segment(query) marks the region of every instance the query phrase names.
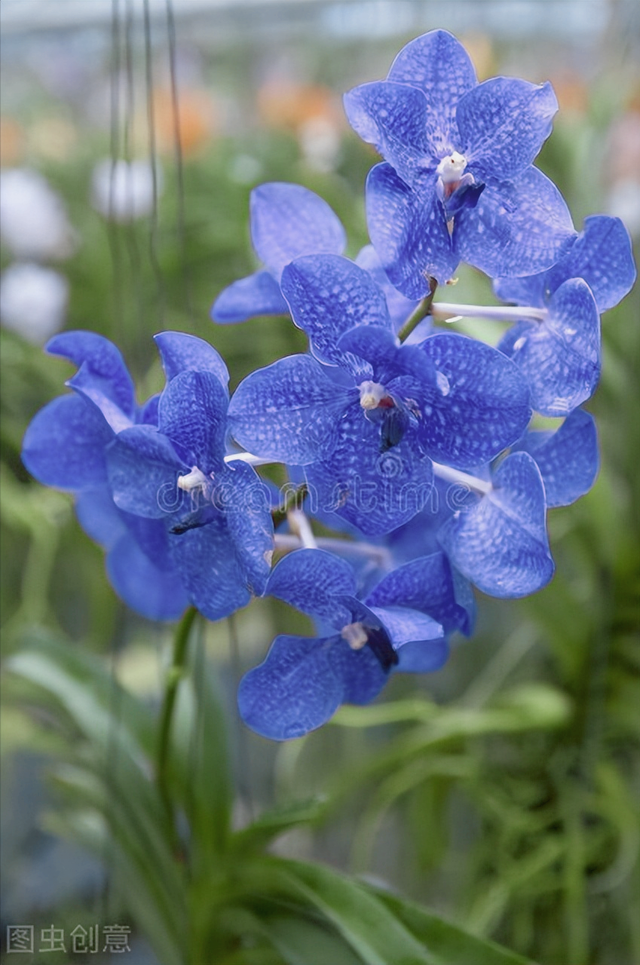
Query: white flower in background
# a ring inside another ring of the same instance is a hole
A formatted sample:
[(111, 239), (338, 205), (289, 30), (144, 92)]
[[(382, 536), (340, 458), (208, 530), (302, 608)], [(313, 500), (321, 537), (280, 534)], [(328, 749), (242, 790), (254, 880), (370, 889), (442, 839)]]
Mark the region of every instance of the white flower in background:
[(50, 337), (62, 328), (66, 312), (69, 290), (67, 279), (55, 270), (28, 262), (12, 264), (0, 277), (0, 320), (3, 326), (16, 332), (35, 344), (42, 344)]
[[(153, 210), (154, 198), (153, 169), (151, 162), (141, 160), (131, 161), (119, 160), (115, 162), (106, 158), (95, 166), (92, 177), (92, 202), (97, 211), (106, 217), (124, 223), (150, 214)], [(156, 187), (159, 195), (162, 185), (161, 170), (156, 166)]]
[(609, 191), (606, 204), (607, 213), (614, 217), (619, 217), (624, 223), (630, 234), (635, 238), (640, 237), (640, 180), (629, 178), (615, 183)]
[(314, 117), (307, 120), (300, 128), (298, 134), (300, 144), (305, 160), (309, 166), (321, 172), (330, 172), (335, 170), (339, 158), (341, 145), (341, 136), (339, 128), (332, 120), (324, 117)]
[(75, 234), (69, 222), (62, 199), (55, 193), (42, 175), (29, 169), (13, 168), (0, 172), (0, 233), (3, 241), (17, 258), (44, 260), (65, 258), (71, 254), (75, 246)]

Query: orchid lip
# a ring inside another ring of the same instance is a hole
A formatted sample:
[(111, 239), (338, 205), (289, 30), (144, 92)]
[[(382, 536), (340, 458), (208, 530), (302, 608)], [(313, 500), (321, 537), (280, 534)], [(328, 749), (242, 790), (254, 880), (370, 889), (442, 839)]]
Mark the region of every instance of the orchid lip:
[(387, 396), (386, 389), (382, 384), (367, 380), (359, 384), (360, 400), (360, 404), (364, 410), (376, 409)]
[(341, 636), (347, 643), (352, 650), (361, 650), (368, 642), (368, 635), (362, 623), (358, 622), (354, 622), (345, 626), (341, 632)]

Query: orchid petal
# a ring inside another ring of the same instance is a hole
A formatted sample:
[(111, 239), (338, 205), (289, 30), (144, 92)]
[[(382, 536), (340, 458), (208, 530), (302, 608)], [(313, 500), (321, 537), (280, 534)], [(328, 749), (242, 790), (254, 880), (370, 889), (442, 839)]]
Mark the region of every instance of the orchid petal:
[(248, 726), (262, 736), (275, 740), (284, 740), (302, 736), (326, 722), (335, 712), (343, 701), (344, 687), (340, 672), (331, 658), (332, 645), (339, 643), (339, 638), (319, 639), (282, 635), (275, 639), (263, 663), (249, 671), (242, 680), (238, 689), (238, 703), (240, 715)]
[[(264, 592), (269, 574), (273, 549), (273, 528), (268, 492), (265, 485), (252, 467), (241, 462), (237, 462), (224, 467), (222, 473), (217, 476), (213, 499), (221, 500), (230, 536), (234, 543), (238, 557), (245, 571), (248, 584), (255, 595), (260, 595)], [(221, 493), (222, 486), (226, 492)]]
[(366, 186), (366, 204), (369, 233), (382, 265), (392, 284), (408, 298), (419, 299), (430, 293), (430, 278), (434, 276), (441, 284), (451, 278), (460, 260), (459, 256), (454, 252), (442, 205), (436, 194), (436, 182), (424, 186), (420, 194), (414, 191), (396, 174), (391, 166), (383, 163), (373, 167), (369, 173)]
[(130, 608), (149, 620), (171, 621), (178, 620), (188, 604), (188, 597), (175, 571), (158, 568), (142, 550), (133, 536), (126, 532), (109, 551), (106, 560), (107, 575), (115, 591)]
[(116, 505), (126, 512), (145, 517), (160, 519), (181, 509), (186, 502), (187, 496), (177, 488), (177, 478), (185, 468), (168, 439), (152, 426), (135, 426), (116, 435), (106, 451), (109, 482)]
[[(391, 319), (393, 331), (398, 332), (414, 311), (418, 304), (418, 300), (405, 297), (399, 290), (392, 285), (372, 244), (361, 249), (355, 260), (357, 265), (367, 271), (385, 294), (389, 315)], [(421, 326), (421, 337), (424, 338), (429, 332), (431, 325), (430, 319), (425, 319)]]
[(596, 478), (599, 467), (598, 442), (595, 421), (591, 415), (582, 409), (574, 409), (556, 432), (533, 431), (526, 433), (517, 445), (518, 449), (529, 453), (535, 460), (543, 480), (548, 508), (569, 505), (590, 490)]
[(524, 171), (533, 161), (551, 131), (552, 119), (558, 108), (557, 99), (550, 83), (538, 85), (514, 78), (494, 77), (478, 85), (464, 95), (458, 103), (456, 118), (460, 134), (460, 151), (465, 157), (471, 171), (483, 181), (493, 177), (502, 181), (510, 181)]
[(212, 320), (219, 324), (232, 324), (242, 322), (252, 317), (264, 315), (287, 315), (289, 311), (288, 306), (281, 293), (279, 284), (270, 272), (263, 270), (234, 282), (225, 288), (214, 301), (210, 313)]
[(296, 465), (309, 463), (331, 449), (334, 439), (336, 420), (354, 391), (341, 389), (326, 374), (321, 364), (306, 354), (286, 357), (265, 368), (252, 372), (238, 387), (229, 405), (229, 421), (231, 432), (240, 445), (259, 456), (276, 459)]
[(508, 333), (499, 346), (501, 352), (509, 353), (529, 383), (531, 395), (531, 404), (536, 411), (548, 416), (564, 416), (591, 396), (598, 382), (600, 371), (600, 325), (597, 307), (588, 285), (581, 279), (574, 278), (562, 284), (550, 299), (547, 319), (542, 323), (521, 323), (514, 333)]
[(196, 466), (206, 475), (222, 467), (226, 435), (227, 393), (214, 372), (186, 370), (169, 381), (162, 395), (159, 404), (159, 429), (173, 444), (176, 450), (190, 466)]
[(335, 428), (335, 444), (330, 458), (318, 460), (305, 469), (310, 494), (323, 511), (336, 513), (369, 535), (380, 535), (393, 529), (410, 519), (423, 506), (428, 498), (433, 479), (431, 462), (416, 437), (415, 431), (409, 430), (398, 444), (387, 451), (381, 452), (380, 426), (367, 420), (359, 404), (355, 403), (347, 408)]
[(346, 561), (323, 550), (315, 549), (300, 549), (282, 558), (273, 569), (267, 584), (266, 594), (276, 597), (307, 614), (325, 622), (339, 630), (351, 620), (351, 611), (342, 603), (337, 602), (338, 598), (354, 596), (356, 589), (356, 581), (353, 569)]
[(364, 84), (344, 95), (344, 106), (350, 124), (363, 140), (374, 145), (376, 149), (391, 165), (399, 177), (409, 185), (418, 187), (425, 175), (434, 172), (439, 159), (437, 151), (432, 146), (433, 140), (438, 146), (442, 138), (440, 130), (440, 118), (429, 111), (429, 104), (423, 93), (415, 87), (383, 81)]
[(186, 333), (169, 331), (157, 334), (154, 339), (160, 353), (167, 383), (185, 371), (208, 372), (215, 376), (225, 391), (227, 390), (229, 375), (226, 364), (216, 349), (204, 340)]
[(192, 603), (204, 616), (211, 620), (222, 619), (248, 603), (251, 597), (244, 568), (239, 561), (223, 514), (218, 513), (205, 525), (168, 537), (173, 564), (180, 577)]
[(371, 607), (372, 611), (381, 621), (395, 650), (399, 651), (403, 646), (413, 642), (434, 640), (444, 636), (444, 630), (441, 624), (423, 612), (404, 606)]
[(515, 364), (504, 364), (508, 361), (500, 351), (468, 337), (454, 333), (442, 333), (428, 337), (419, 347), (432, 362), (441, 379), (440, 388), (432, 391), (420, 428), (420, 436), (431, 457), (435, 460), (460, 469), (470, 469), (488, 462), (520, 437), (527, 427), (531, 415), (528, 384)]
[(38, 412), (28, 427), (24, 437), (22, 449), (22, 461), (31, 474), (43, 484), (64, 490), (79, 491), (103, 485), (107, 477), (105, 457), (105, 448), (115, 435), (98, 409), (79, 395), (66, 395), (55, 399)]
[(427, 614), (444, 627), (446, 633), (458, 629), (469, 636), (475, 616), (475, 608), (469, 594), (463, 594), (457, 585), (448, 560), (443, 553), (439, 552), (420, 557), (394, 569), (381, 580), (367, 596), (366, 603), (372, 607), (404, 606)]
[(341, 222), (327, 203), (321, 198), (308, 189), (296, 184), (274, 182), (261, 185), (251, 192), (250, 207), (251, 234), (254, 247), (259, 257), (278, 281), (284, 267), (296, 257), (319, 253), (341, 254), (346, 246), (346, 236)]
[(135, 398), (133, 382), (125, 364), (120, 350), (108, 339), (94, 332), (81, 330), (60, 333), (52, 338), (47, 344), (45, 348), (49, 354), (61, 356), (68, 359), (84, 370), (84, 389), (88, 390), (88, 382), (92, 382), (95, 391), (107, 398), (119, 408), (125, 416), (132, 418), (135, 410)]
[(347, 259), (336, 255), (320, 255), (299, 258), (286, 267), (282, 276), (282, 292), (289, 305), (294, 322), (308, 334), (312, 353), (321, 361), (339, 365), (341, 354), (337, 349), (339, 337), (354, 326), (378, 326), (391, 330), (391, 324), (384, 294), (368, 272)]
[(547, 269), (560, 258), (575, 236), (570, 214), (562, 196), (553, 183), (535, 167), (529, 167), (512, 182), (489, 182), (474, 208), (461, 211), (455, 220), (454, 241), (457, 256), (494, 277), (501, 275), (527, 275)]
[(502, 300), (524, 305), (544, 306), (547, 300), (565, 280), (576, 277), (582, 277), (591, 289), (601, 314), (614, 307), (632, 288), (637, 275), (629, 233), (620, 219), (602, 215), (585, 218), (583, 230), (564, 256), (546, 272), (518, 279), (499, 278), (494, 281), (494, 290)]
[(545, 527), (545, 495), (541, 475), (534, 461), (527, 453), (519, 452), (507, 457), (496, 471), (493, 490), (470, 509), (458, 512), (440, 529), (439, 540), (454, 566), (481, 590), (490, 595), (505, 598), (520, 597), (535, 592), (549, 582), (554, 570)]
[(426, 96), (431, 116), (429, 127), (432, 147), (440, 157), (450, 154), (458, 132), (455, 118), (457, 105), (461, 97), (477, 85), (474, 67), (464, 47), (451, 33), (443, 30), (433, 30), (409, 43), (397, 54), (386, 80), (401, 84), (406, 84), (419, 88)]

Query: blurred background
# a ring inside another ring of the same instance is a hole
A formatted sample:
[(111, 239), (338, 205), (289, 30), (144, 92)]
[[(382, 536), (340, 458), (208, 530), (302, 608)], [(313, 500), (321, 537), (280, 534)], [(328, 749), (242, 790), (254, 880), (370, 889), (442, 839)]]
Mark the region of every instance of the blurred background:
[[(340, 95), (358, 83), (383, 78), (401, 45), (431, 28), (448, 28), (467, 46), (481, 79), (502, 73), (554, 84), (561, 108), (538, 163), (563, 190), (578, 230), (589, 213), (620, 215), (637, 243), (640, 236), (640, 6), (633, 0), (355, 0), (1, 0), (2, 108), (0, 122), (2, 497), (2, 646), (6, 658), (43, 630), (63, 644), (104, 656), (125, 686), (150, 704), (156, 701), (170, 628), (149, 624), (125, 609), (106, 582), (102, 552), (79, 530), (70, 497), (36, 485), (20, 464), (20, 444), (28, 422), (73, 373), (69, 364), (43, 355), (43, 342), (60, 329), (91, 328), (121, 347), (144, 399), (163, 384), (151, 336), (164, 328), (190, 332), (211, 341), (228, 362), (233, 386), (252, 369), (306, 347), (302, 333), (284, 318), (256, 319), (239, 326), (215, 326), (209, 309), (220, 289), (256, 268), (248, 231), (248, 193), (264, 180), (298, 181), (325, 197), (346, 225), (352, 257), (367, 241), (362, 188), (375, 154), (348, 129)], [(394, 678), (379, 702), (412, 697), (434, 702), (448, 724), (417, 758), (388, 755), (411, 725), (385, 723), (384, 715), (344, 712), (323, 730), (286, 745), (272, 745), (250, 733), (235, 719), (237, 676), (262, 658), (274, 634), (304, 626), (284, 605), (259, 600), (236, 616), (237, 648), (225, 622), (207, 627), (205, 645), (225, 693), (236, 774), (238, 824), (269, 804), (330, 792), (335, 803), (318, 827), (292, 832), (278, 844), (281, 853), (322, 860), (373, 879), (548, 965), (637, 965), (640, 961), (639, 801), (640, 597), (639, 407), (640, 299), (637, 289), (603, 319), (604, 362), (601, 386), (587, 407), (597, 418), (603, 462), (596, 487), (574, 506), (551, 512), (548, 524), (557, 573), (549, 588), (522, 602), (481, 599), (478, 629), (472, 640), (456, 641), (450, 663), (432, 678)], [(58, 802), (49, 774), (65, 740), (7, 677), (2, 706), (2, 925), (42, 924), (90, 921), (111, 870), (51, 829)], [(475, 733), (465, 725), (465, 713), (485, 706), (531, 710)], [(471, 302), (493, 299), (488, 281), (472, 270), (461, 270), (456, 298)], [(133, 929), (134, 962), (155, 963), (149, 943)], [(472, 329), (495, 342), (497, 328)]]

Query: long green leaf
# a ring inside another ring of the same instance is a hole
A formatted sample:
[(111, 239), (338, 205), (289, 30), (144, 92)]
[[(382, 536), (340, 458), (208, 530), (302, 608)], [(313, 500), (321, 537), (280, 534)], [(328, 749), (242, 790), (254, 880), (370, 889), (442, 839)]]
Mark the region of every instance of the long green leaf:
[(207, 864), (225, 851), (230, 830), (230, 817), (233, 800), (233, 785), (231, 779), (226, 721), (220, 694), (209, 668), (194, 667), (190, 674), (181, 681), (177, 701), (171, 746), (173, 757), (171, 772), (174, 790), (188, 817), (192, 836), (195, 840), (200, 858)]
[(266, 859), (252, 867), (250, 880), (253, 893), (263, 898), (272, 895), (274, 899), (300, 905), (318, 913), (342, 936), (352, 951), (368, 965), (442, 965), (429, 951), (379, 899), (357, 882), (324, 866), (282, 859)]
[[(144, 913), (139, 923), (149, 938), (162, 949), (166, 944), (167, 954), (161, 957), (162, 961), (179, 963), (184, 956), (186, 941), (186, 913), (183, 890), (175, 868), (167, 853), (165, 862), (158, 861), (158, 856), (149, 852), (137, 821), (132, 821), (131, 812), (124, 802), (106, 798), (100, 779), (83, 769), (69, 765), (59, 767), (53, 775), (58, 787), (66, 792), (73, 814), (79, 806), (91, 809), (103, 820), (106, 837), (101, 842), (86, 835), (86, 822), (77, 825), (67, 818), (67, 826), (72, 837), (80, 843), (99, 848), (97, 855), (100, 859), (108, 858), (108, 870), (122, 879), (122, 888), (133, 916), (139, 910)], [(154, 936), (151, 925), (159, 932), (159, 938)]]
[(11, 673), (30, 681), (54, 698), (88, 739), (97, 747), (106, 750), (110, 747), (116, 733), (119, 741), (123, 742), (133, 759), (153, 753), (153, 720), (148, 710), (117, 683), (104, 663), (81, 649), (59, 640), (51, 634), (37, 633), (26, 639), (24, 647), (7, 660), (6, 669)]
[(66, 790), (73, 806), (85, 804), (99, 813), (111, 831), (110, 845), (99, 857), (107, 855), (114, 871), (122, 864), (127, 867), (128, 897), (132, 907), (144, 907), (146, 895), (172, 937), (168, 946), (180, 948), (185, 942), (186, 912), (183, 872), (172, 850), (167, 818), (152, 778), (150, 755), (153, 745), (153, 723), (149, 712), (119, 685), (100, 662), (75, 649), (49, 638), (35, 640), (29, 648), (17, 653), (8, 663), (12, 674), (36, 687), (40, 699), (49, 704), (64, 725), (72, 724), (82, 739), (70, 741), (69, 754), (75, 765), (59, 768), (57, 775), (58, 785)]
[(362, 965), (362, 958), (355, 954), (342, 938), (329, 932), (326, 927), (300, 917), (286, 916), (264, 917), (261, 923), (264, 932), (283, 957), (288, 965), (338, 965)]
[(150, 941), (161, 965), (183, 965), (185, 958), (183, 943), (185, 932), (184, 926), (177, 935), (149, 891), (146, 880), (130, 854), (119, 842), (109, 835), (101, 816), (91, 809), (61, 811), (47, 818), (46, 826), (60, 836), (72, 840), (102, 858), (108, 845), (115, 881), (126, 902), (127, 912)]
[(491, 941), (474, 936), (437, 915), (427, 911), (415, 904), (371, 886), (366, 886), (368, 891), (379, 899), (410, 931), (413, 935), (429, 947), (434, 965), (496, 965), (536, 965), (533, 962)]
[(310, 825), (320, 820), (325, 814), (327, 802), (325, 797), (315, 797), (304, 801), (292, 803), (281, 807), (277, 807), (263, 813), (252, 823), (234, 834), (231, 841), (231, 848), (235, 854), (254, 852), (261, 850), (275, 838), (293, 828), (303, 825)]

